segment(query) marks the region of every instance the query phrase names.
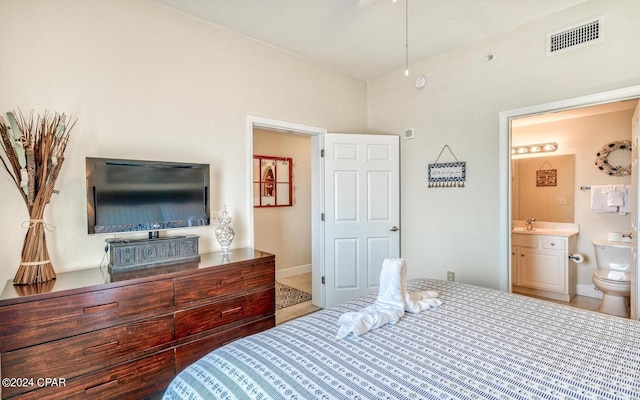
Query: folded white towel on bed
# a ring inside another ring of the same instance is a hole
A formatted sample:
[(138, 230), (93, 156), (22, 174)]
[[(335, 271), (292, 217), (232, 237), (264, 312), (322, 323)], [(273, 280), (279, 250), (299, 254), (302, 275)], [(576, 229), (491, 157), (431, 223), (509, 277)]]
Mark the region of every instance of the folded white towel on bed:
[(401, 318), (405, 311), (416, 313), (438, 306), (442, 303), (438, 298), (438, 293), (434, 291), (420, 291), (408, 293), (406, 289), (406, 264), (402, 258), (387, 258), (383, 262), (380, 278), (380, 285), (376, 301), (371, 305), (357, 312), (345, 312), (338, 320), (339, 327), (336, 337), (343, 338), (351, 334), (357, 336), (387, 324), (394, 324)]
[(401, 270), (404, 261), (400, 259), (385, 259), (382, 266), (378, 295), (375, 302), (371, 305), (362, 309), (358, 312), (347, 312), (338, 319), (339, 327), (337, 334), (337, 338), (343, 338), (351, 334), (358, 336), (372, 329), (388, 324), (393, 324), (397, 322), (404, 313), (404, 305), (402, 293)]
[(423, 292), (414, 292), (405, 294), (405, 311), (412, 313), (418, 313), (440, 305), (442, 301), (438, 299), (438, 293), (431, 291), (425, 291)]
[(424, 311), (442, 304), (441, 300), (438, 299), (438, 293), (434, 291), (416, 291), (409, 294), (406, 288), (407, 274), (406, 262), (402, 261), (401, 272), (402, 291), (405, 311), (412, 313), (418, 313)]

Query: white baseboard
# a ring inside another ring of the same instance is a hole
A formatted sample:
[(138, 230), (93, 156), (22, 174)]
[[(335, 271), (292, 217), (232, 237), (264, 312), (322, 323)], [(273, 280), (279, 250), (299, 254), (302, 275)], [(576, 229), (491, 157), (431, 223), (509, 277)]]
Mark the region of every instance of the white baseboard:
[(578, 295), (595, 298), (602, 299), (603, 295), (601, 291), (600, 291), (592, 284), (577, 284), (576, 287), (576, 294)]
[(306, 265), (298, 266), (282, 269), (276, 270), (276, 279), (297, 275), (305, 273), (309, 273), (312, 271), (312, 267), (311, 263)]

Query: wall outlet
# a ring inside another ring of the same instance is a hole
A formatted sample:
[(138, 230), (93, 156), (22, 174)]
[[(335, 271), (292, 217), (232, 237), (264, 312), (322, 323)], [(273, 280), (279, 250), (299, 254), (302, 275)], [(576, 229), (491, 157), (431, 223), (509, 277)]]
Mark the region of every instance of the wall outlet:
[(449, 271), (447, 271), (447, 280), (450, 281), (455, 281), (455, 272)]

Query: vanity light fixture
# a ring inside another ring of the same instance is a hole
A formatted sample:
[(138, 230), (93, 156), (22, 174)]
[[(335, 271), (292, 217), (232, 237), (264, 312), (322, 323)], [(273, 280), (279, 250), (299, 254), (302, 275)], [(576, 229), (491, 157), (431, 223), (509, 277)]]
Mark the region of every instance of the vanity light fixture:
[(557, 143), (553, 142), (548, 143), (536, 144), (517, 146), (512, 147), (512, 155), (519, 155), (536, 153), (551, 152), (556, 151), (558, 147)]

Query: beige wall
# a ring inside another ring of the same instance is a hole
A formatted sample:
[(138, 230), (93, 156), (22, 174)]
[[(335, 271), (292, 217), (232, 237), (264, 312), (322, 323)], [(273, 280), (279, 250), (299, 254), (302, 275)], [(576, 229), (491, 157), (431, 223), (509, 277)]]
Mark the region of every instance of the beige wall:
[[(249, 177), (247, 114), (326, 128), (341, 132), (363, 132), (366, 127), (366, 82), (350, 77), (171, 10), (149, 0), (3, 0), (0, 4), (0, 48), (3, 54), (0, 66), (0, 111), (5, 112), (19, 107), (25, 111), (61, 111), (78, 118), (67, 151), (67, 158), (57, 184), (60, 194), (55, 195), (45, 214), (46, 221), (57, 228), (48, 235), (48, 244), (56, 271), (87, 268), (101, 264), (106, 236), (88, 236), (86, 232), (85, 175), (84, 158), (88, 156), (204, 162), (211, 165), (212, 210), (220, 210), (224, 203), (232, 214), (237, 235), (231, 247), (248, 245)], [(0, 173), (2, 240), (0, 248), (0, 281), (12, 278), (17, 270), (24, 232), (20, 226), (27, 218), (26, 207), (3, 169)], [(211, 226), (179, 232), (201, 235), (201, 251), (218, 250)]]
[[(593, 239), (606, 239), (608, 231), (619, 232), (631, 232), (631, 215), (621, 215), (614, 213), (597, 213), (590, 210), (590, 190), (580, 190), (581, 186), (616, 184), (631, 184), (631, 176), (620, 177), (608, 176), (594, 165), (597, 151), (607, 143), (618, 140), (630, 140), (632, 119), (634, 109), (629, 110), (620, 111), (521, 127), (512, 130), (514, 145), (554, 141), (558, 143), (558, 150), (555, 154), (575, 154), (574, 222), (579, 224), (580, 232), (577, 242), (577, 251), (585, 256), (585, 261), (577, 267), (578, 294), (593, 295), (591, 277), (596, 268), (594, 249), (592, 243)], [(620, 150), (620, 154), (612, 153), (610, 157), (611, 161), (618, 160), (614, 165), (629, 165), (631, 153)]]
[[(402, 132), (408, 128), (415, 128), (415, 139), (401, 141), (402, 193), (402, 256), (407, 262), (409, 276), (429, 276), (446, 280), (446, 271), (455, 271), (457, 280), (499, 288), (501, 254), (499, 239), (499, 190), (499, 112), (640, 84), (640, 53), (636, 49), (635, 38), (640, 37), (640, 2), (633, 0), (592, 0), (554, 15), (538, 20), (507, 33), (428, 60), (410, 63), (410, 78), (405, 78), (401, 70), (371, 82), (368, 89), (368, 123), (371, 130), (382, 132)], [(599, 16), (605, 16), (605, 41), (549, 57), (545, 51), (546, 34)], [(464, 189), (441, 189), (427, 188), (427, 165), (435, 161), (444, 144), (449, 145), (459, 160), (467, 162), (467, 180)], [(425, 74), (430, 86), (421, 90), (415, 89), (414, 80), (420, 74)], [(487, 54), (496, 54), (493, 62), (487, 62)], [(578, 184), (588, 181), (576, 176)]]
[[(327, 69), (144, 0), (67, 0), (61, 3), (47, 0), (3, 0), (0, 4), (0, 47), (4, 56), (0, 66), (0, 112), (16, 108), (63, 111), (79, 118), (67, 150), (68, 156), (57, 186), (61, 193), (55, 196), (44, 218), (58, 228), (48, 236), (51, 255), (58, 272), (100, 264), (105, 237), (87, 237), (85, 223), (84, 156), (146, 158), (208, 162), (212, 165), (213, 209), (228, 204), (238, 235), (232, 246), (246, 246), (248, 190), (246, 115), (250, 114), (320, 127), (336, 132), (398, 133), (414, 127), (416, 139), (401, 141), (402, 195), (402, 256), (408, 261), (409, 275), (446, 278), (446, 270), (456, 271), (456, 279), (498, 288), (499, 274), (499, 125), (498, 112), (640, 84), (640, 56), (633, 39), (640, 37), (640, 2), (633, 0), (593, 0), (504, 34), (428, 60), (410, 62), (411, 77), (405, 78), (402, 70), (367, 83)], [(3, 241), (0, 251), (0, 279), (10, 279), (16, 272), (24, 231), (19, 227), (27, 217), (23, 202), (7, 177), (1, 178)], [(545, 49), (546, 34), (599, 16), (605, 16), (605, 41), (548, 58)], [(460, 161), (467, 161), (467, 181), (464, 189), (427, 189), (426, 168), (447, 143)], [(202, 251), (218, 249), (210, 227), (189, 230), (201, 236)], [(418, 91), (412, 84), (418, 75), (426, 74), (430, 86)], [(493, 63), (486, 62), (487, 54), (496, 54)]]
[(255, 129), (253, 139), (254, 154), (268, 156), (292, 158), (294, 165), (293, 169), (294, 185), (294, 204), (290, 207), (264, 207), (254, 208), (254, 247), (277, 255), (276, 260), (276, 270), (281, 271), (289, 268), (302, 267), (310, 268), (311, 260), (311, 138), (307, 136), (267, 131), (260, 129)]

